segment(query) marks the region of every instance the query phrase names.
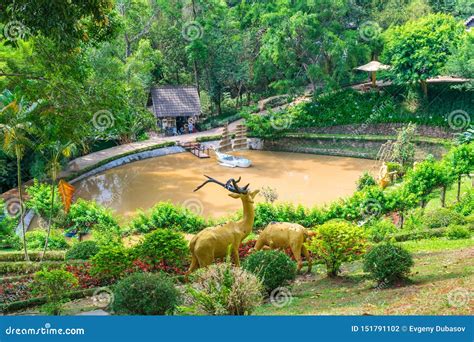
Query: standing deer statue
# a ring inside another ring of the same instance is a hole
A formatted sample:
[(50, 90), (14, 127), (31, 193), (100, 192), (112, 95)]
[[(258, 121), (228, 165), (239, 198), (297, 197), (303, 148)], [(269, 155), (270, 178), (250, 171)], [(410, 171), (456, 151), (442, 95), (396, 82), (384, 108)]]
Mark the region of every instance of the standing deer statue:
[(279, 223), (275, 222), (271, 222), (260, 234), (255, 246), (255, 250), (268, 249), (283, 249), (290, 248), (294, 257), (297, 262), (298, 266), (297, 270), (300, 271), (302, 267), (301, 255), (303, 254), (307, 260), (308, 264), (308, 273), (311, 273), (312, 264), (310, 256), (304, 244), (307, 238), (313, 235), (314, 233), (306, 229), (301, 225), (294, 223), (283, 222)]
[(231, 192), (229, 196), (235, 199), (241, 199), (243, 206), (243, 215), (242, 219), (236, 222), (228, 222), (224, 224), (213, 227), (209, 227), (203, 230), (194, 236), (189, 245), (192, 257), (191, 265), (186, 275), (186, 277), (196, 269), (210, 265), (217, 258), (225, 258), (229, 250), (230, 250), (235, 266), (240, 266), (238, 249), (243, 239), (249, 235), (252, 230), (255, 216), (253, 205), (255, 196), (258, 194), (259, 190), (252, 191), (248, 190), (249, 184), (241, 188), (238, 184), (241, 178), (237, 180), (232, 178), (225, 183), (220, 182), (210, 177), (205, 175), (208, 179), (194, 190), (195, 191), (200, 189), (205, 185), (209, 183), (214, 183), (219, 185)]

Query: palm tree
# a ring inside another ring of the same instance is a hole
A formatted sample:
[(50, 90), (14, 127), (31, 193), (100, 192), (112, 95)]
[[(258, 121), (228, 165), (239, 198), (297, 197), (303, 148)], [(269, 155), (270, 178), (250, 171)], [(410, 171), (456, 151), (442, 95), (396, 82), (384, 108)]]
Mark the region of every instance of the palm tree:
[(45, 149), (47, 152), (49, 162), (47, 167), (51, 178), (51, 196), (50, 209), (48, 221), (48, 229), (44, 247), (40, 260), (42, 262), (47, 249), (52, 226), (52, 218), (54, 214), (55, 195), (55, 191), (56, 185), (61, 168), (61, 157), (67, 158), (71, 157), (72, 154), (75, 149), (76, 145), (72, 141), (62, 142), (58, 140), (53, 140), (51, 136), (50, 137), (51, 141), (47, 144)]
[(23, 194), (21, 174), (21, 161), (24, 155), (26, 147), (31, 144), (30, 134), (31, 132), (31, 123), (28, 119), (30, 114), (35, 110), (37, 103), (28, 106), (23, 98), (17, 99), (10, 91), (6, 90), (0, 95), (0, 104), (4, 106), (0, 111), (0, 130), (3, 140), (3, 148), (6, 153), (15, 157), (17, 165), (17, 182), (20, 206), (20, 222), (22, 229), (24, 252), (25, 260), (29, 260), (26, 243), (26, 228), (24, 222), (24, 215)]

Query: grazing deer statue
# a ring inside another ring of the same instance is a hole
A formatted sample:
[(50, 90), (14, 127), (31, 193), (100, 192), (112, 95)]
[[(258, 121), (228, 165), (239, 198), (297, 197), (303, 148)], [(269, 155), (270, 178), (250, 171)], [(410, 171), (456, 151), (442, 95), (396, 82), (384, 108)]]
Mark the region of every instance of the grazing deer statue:
[(306, 229), (301, 225), (293, 223), (281, 222), (283, 223), (272, 222), (261, 232), (255, 246), (255, 250), (261, 250), (262, 248), (273, 249), (283, 249), (290, 248), (295, 259), (296, 259), (298, 266), (298, 273), (302, 267), (302, 262), (301, 258), (302, 252), (308, 262), (308, 273), (311, 272), (312, 264), (311, 259), (304, 243), (308, 237), (314, 235), (314, 233)]
[(249, 184), (241, 188), (238, 184), (241, 178), (237, 180), (233, 179), (229, 179), (225, 184), (207, 176), (208, 179), (193, 191), (198, 190), (208, 183), (216, 183), (231, 192), (229, 196), (235, 199), (241, 199), (243, 206), (243, 218), (236, 222), (228, 222), (224, 224), (213, 227), (209, 227), (203, 230), (194, 236), (189, 245), (192, 257), (192, 261), (186, 277), (197, 268), (209, 266), (217, 258), (225, 258), (229, 250), (230, 250), (235, 266), (240, 266), (238, 249), (242, 241), (252, 230), (255, 216), (253, 205), (255, 196), (258, 194), (259, 190), (252, 191), (248, 190)]

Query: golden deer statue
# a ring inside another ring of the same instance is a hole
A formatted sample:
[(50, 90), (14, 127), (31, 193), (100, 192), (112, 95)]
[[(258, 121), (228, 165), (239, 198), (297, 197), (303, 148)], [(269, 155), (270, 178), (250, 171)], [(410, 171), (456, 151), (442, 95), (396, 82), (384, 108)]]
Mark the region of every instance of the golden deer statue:
[(213, 263), (216, 258), (225, 258), (229, 250), (236, 266), (240, 266), (240, 262), (238, 250), (242, 240), (249, 235), (252, 230), (255, 216), (253, 205), (255, 196), (258, 194), (259, 190), (252, 191), (248, 190), (249, 184), (241, 188), (238, 184), (240, 180), (230, 179), (225, 183), (220, 182), (206, 175), (208, 179), (193, 191), (198, 190), (208, 183), (216, 183), (231, 192), (229, 196), (235, 199), (241, 199), (243, 206), (243, 218), (236, 222), (229, 222), (213, 227), (209, 227), (196, 234), (192, 239), (189, 246), (192, 257), (191, 265), (186, 275), (186, 277), (195, 270), (201, 267), (205, 267)]
[(310, 256), (304, 244), (308, 237), (314, 235), (314, 233), (306, 229), (301, 225), (294, 223), (280, 222), (282, 223), (272, 222), (261, 232), (255, 246), (255, 250), (268, 249), (280, 249), (284, 250), (289, 247), (291, 250), (293, 255), (297, 262), (298, 266), (297, 270), (300, 271), (302, 267), (302, 262), (301, 258), (302, 252), (308, 263), (308, 273), (311, 272), (312, 264)]

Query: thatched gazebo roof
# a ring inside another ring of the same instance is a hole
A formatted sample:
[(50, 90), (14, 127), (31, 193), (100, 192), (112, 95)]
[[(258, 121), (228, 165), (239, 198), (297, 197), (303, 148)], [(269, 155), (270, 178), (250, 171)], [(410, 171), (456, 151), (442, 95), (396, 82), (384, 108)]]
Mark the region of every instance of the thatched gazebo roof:
[(389, 65), (385, 65), (377, 61), (372, 61), (364, 65), (360, 66), (354, 69), (361, 71), (370, 72), (376, 72), (382, 70), (386, 70), (390, 68), (390, 66)]

